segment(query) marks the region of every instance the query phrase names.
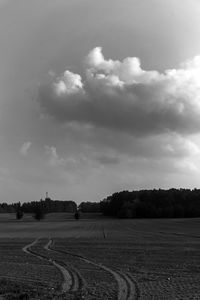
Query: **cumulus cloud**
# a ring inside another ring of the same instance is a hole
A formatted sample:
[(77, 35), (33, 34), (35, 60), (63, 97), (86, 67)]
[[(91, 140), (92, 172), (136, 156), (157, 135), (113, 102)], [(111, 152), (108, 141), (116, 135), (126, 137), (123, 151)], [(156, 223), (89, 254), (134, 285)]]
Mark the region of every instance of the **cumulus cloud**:
[(31, 142), (27, 141), (29, 142), (25, 142), (21, 147), (20, 150), (20, 154), (24, 156), (26, 156), (28, 152), (28, 150), (29, 150), (31, 146)]
[(77, 74), (75, 74), (69, 71), (65, 71), (63, 75), (62, 76), (57, 78), (55, 83), (54, 84), (54, 89), (55, 93), (58, 97), (64, 95), (69, 95), (79, 93), (82, 89), (83, 85), (81, 80), (81, 76)]
[(66, 140), (74, 147), (74, 151), (67, 154), (65, 159), (59, 156), (55, 147), (46, 146), (46, 151), (49, 156), (49, 162), (51, 166), (59, 166), (77, 173), (84, 169), (113, 169), (122, 168), (123, 163), (129, 170), (142, 175), (148, 171), (150, 175), (152, 171), (163, 173), (167, 179), (167, 174), (188, 173), (198, 171), (200, 164), (199, 157), (199, 149), (200, 145), (198, 137), (200, 126), (200, 57), (196, 57), (181, 64), (179, 68), (167, 70), (162, 73), (154, 70), (143, 70), (139, 58), (135, 57), (128, 57), (121, 61), (104, 58), (101, 47), (97, 47), (89, 52), (84, 61), (85, 74), (81, 76), (68, 70), (58, 76), (51, 72), (49, 82), (40, 86), (38, 99), (44, 115), (53, 117), (63, 125)]
[(79, 74), (75, 74), (67, 70), (59, 76), (51, 75), (51, 80), (45, 85), (40, 85), (38, 100), (43, 110), (43, 112), (54, 117), (59, 121), (64, 122), (69, 122), (74, 121), (79, 123), (90, 124), (96, 127), (101, 127), (114, 129), (128, 132), (134, 135), (141, 135), (158, 134), (168, 132), (176, 132), (182, 134), (194, 133), (199, 132), (200, 128), (200, 56), (182, 63), (178, 69), (169, 69), (162, 73), (142, 69), (140, 61), (137, 57), (128, 57), (121, 61), (104, 58), (101, 47), (97, 47), (90, 51), (84, 61), (85, 71), (85, 76), (82, 78)]

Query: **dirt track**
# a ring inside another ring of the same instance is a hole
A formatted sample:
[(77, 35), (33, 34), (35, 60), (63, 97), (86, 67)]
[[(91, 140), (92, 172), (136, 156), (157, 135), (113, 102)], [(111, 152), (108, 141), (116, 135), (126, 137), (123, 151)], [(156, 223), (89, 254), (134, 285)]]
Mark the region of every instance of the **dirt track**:
[[(47, 260), (52, 264), (61, 272), (63, 277), (62, 290), (60, 291), (65, 292), (66, 292), (70, 290), (72, 285), (72, 278), (70, 274), (67, 269), (57, 262), (57, 261), (49, 259), (49, 258), (34, 251), (30, 248), (36, 245), (39, 239), (38, 238), (31, 243), (22, 248), (22, 250), (26, 253), (34, 256), (38, 258), (43, 260)], [(46, 246), (44, 246), (44, 249), (46, 249)]]
[[(116, 282), (118, 287), (117, 298), (119, 300), (129, 300), (138, 299), (137, 291), (134, 280), (127, 274), (117, 271), (111, 269), (101, 264), (98, 264), (91, 260), (85, 257), (81, 256), (75, 254), (70, 252), (57, 250), (53, 248), (53, 240), (49, 238), (49, 241), (43, 246), (43, 250), (49, 252), (56, 253), (64, 255), (66, 254), (77, 258), (83, 261), (88, 264), (92, 265), (107, 272), (113, 276)], [(39, 253), (32, 249), (33, 247), (38, 245), (39, 237), (31, 243), (25, 246), (22, 250), (26, 253), (34, 256), (42, 260), (47, 260), (53, 265), (62, 273), (63, 281), (61, 287), (61, 291), (64, 293), (70, 291), (74, 292), (78, 291), (82, 288), (84, 280), (81, 277), (78, 271), (76, 271), (73, 267), (69, 265), (67, 267), (66, 263), (56, 259), (50, 259), (48, 253)]]
[(52, 244), (53, 246), (53, 240), (50, 240), (46, 246), (49, 250), (62, 253), (63, 254), (67, 254), (72, 256), (77, 257), (87, 263), (104, 270), (112, 275), (115, 279), (117, 283), (118, 287), (118, 294), (117, 299), (120, 300), (131, 300), (138, 299), (138, 295), (135, 283), (132, 278), (128, 275), (121, 272), (115, 271), (101, 264), (98, 264), (93, 261), (88, 259), (88, 258), (81, 256), (75, 254), (70, 252), (57, 250), (53, 249)]

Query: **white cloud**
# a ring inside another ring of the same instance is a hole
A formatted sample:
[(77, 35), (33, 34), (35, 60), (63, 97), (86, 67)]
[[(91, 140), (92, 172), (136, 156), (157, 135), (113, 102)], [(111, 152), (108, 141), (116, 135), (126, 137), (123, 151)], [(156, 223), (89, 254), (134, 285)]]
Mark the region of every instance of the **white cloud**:
[(163, 74), (156, 71), (146, 71), (141, 68), (140, 61), (137, 57), (130, 57), (126, 58), (122, 61), (114, 60), (106, 60), (103, 55), (100, 46), (90, 52), (85, 60), (85, 71), (86, 77), (84, 81), (79, 74), (75, 74), (69, 71), (65, 71), (62, 75), (56, 78), (52, 77), (51, 83), (40, 87), (38, 101), (39, 101), (44, 113), (51, 115), (61, 122), (69, 122), (73, 121), (81, 123), (90, 124), (96, 127), (103, 127), (128, 132), (134, 135), (151, 135), (169, 132), (176, 132), (180, 134), (197, 133), (200, 129), (200, 61), (200, 56), (181, 64), (180, 68), (167, 70)]
[(54, 84), (54, 89), (57, 96), (68, 95), (72, 94), (77, 93), (82, 90), (83, 85), (81, 80), (81, 76), (77, 74), (75, 74), (67, 70), (67, 71), (64, 72), (64, 74), (56, 79), (56, 81)]
[(21, 147), (20, 150), (20, 154), (24, 156), (26, 156), (31, 146), (31, 142), (27, 141), (29, 142), (25, 142)]
[(41, 106), (42, 112), (46, 117), (53, 116), (58, 122), (56, 126), (59, 130), (59, 121), (62, 125), (62, 132), (65, 127), (66, 140), (70, 142), (70, 147), (74, 149), (65, 154), (65, 159), (59, 156), (55, 147), (46, 146), (46, 152), (49, 156), (49, 165), (54, 166), (60, 166), (64, 172), (84, 176), (86, 170), (106, 170), (110, 169), (114, 172), (121, 169), (127, 170), (139, 179), (142, 183), (147, 173), (151, 182), (153, 174), (160, 174), (160, 182), (168, 179), (168, 175), (187, 174), (195, 173), (200, 170), (199, 151), (200, 144), (198, 137), (200, 129), (200, 57), (196, 57), (181, 64), (180, 68), (167, 70), (162, 73), (143, 70), (139, 59), (135, 57), (128, 57), (121, 61), (104, 58), (101, 47), (97, 47), (90, 52), (84, 61), (85, 73), (83, 78), (78, 74), (67, 71), (57, 77), (52, 72), (50, 84), (40, 86), (38, 100)]

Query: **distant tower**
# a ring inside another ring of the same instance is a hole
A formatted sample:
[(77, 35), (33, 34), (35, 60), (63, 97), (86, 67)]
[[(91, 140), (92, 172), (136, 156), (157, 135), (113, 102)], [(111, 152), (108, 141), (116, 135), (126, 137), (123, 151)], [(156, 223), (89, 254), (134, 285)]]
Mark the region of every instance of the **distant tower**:
[(48, 192), (46, 192), (46, 199), (48, 199)]

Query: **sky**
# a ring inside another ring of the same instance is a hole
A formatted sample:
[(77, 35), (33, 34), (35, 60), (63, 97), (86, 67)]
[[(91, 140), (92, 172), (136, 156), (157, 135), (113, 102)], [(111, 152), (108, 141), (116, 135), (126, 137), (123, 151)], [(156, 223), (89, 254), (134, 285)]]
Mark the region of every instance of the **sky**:
[(200, 17), (200, 2), (195, 0), (46, 0), (41, 5), (41, 0), (0, 0), (0, 188), (0, 202), (33, 201), (44, 198), (47, 191), (52, 199), (74, 200), (78, 203), (85, 201), (99, 201), (117, 191), (126, 190), (158, 188), (200, 188)]

